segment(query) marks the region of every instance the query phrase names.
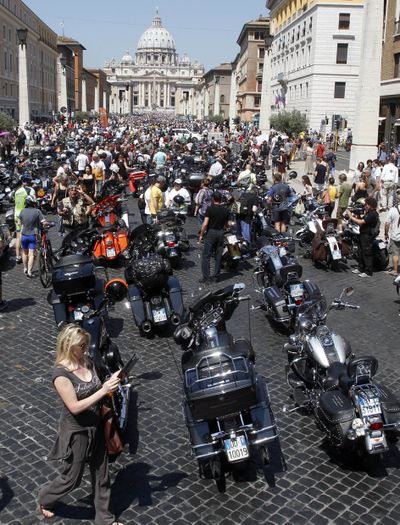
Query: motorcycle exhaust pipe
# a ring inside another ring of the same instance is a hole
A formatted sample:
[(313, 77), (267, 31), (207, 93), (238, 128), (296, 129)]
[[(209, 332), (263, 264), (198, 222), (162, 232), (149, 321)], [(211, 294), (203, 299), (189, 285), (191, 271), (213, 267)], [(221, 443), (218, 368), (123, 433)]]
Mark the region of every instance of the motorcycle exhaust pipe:
[(170, 321), (173, 326), (179, 326), (181, 321), (180, 316), (176, 314), (172, 314), (170, 318)]
[(152, 330), (152, 325), (150, 321), (144, 321), (141, 326), (142, 331), (147, 334), (149, 334)]

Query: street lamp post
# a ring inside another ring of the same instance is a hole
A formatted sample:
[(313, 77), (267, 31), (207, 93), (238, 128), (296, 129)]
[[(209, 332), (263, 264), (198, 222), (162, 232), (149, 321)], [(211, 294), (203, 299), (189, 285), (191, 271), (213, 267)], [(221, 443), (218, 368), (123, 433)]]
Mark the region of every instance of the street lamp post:
[(87, 93), (86, 78), (86, 74), (83, 70), (82, 74), (81, 79), (82, 77), (82, 99), (81, 108), (82, 112), (86, 113), (87, 111)]
[(259, 126), (262, 133), (269, 133), (270, 129), (271, 109), (271, 83), (272, 79), (271, 70), (271, 53), (273, 38), (268, 29), (265, 38), (265, 48), (263, 69), (261, 102)]
[(17, 29), (17, 34), (19, 46), (19, 123), (21, 127), (30, 122), (30, 114), (29, 93), (27, 69), (27, 36), (28, 30), (25, 28)]

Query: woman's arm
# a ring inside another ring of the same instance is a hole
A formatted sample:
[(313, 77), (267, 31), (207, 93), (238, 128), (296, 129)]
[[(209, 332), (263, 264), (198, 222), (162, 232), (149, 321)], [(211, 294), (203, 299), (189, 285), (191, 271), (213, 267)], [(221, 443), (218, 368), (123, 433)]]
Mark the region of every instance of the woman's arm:
[(58, 394), (68, 409), (72, 414), (76, 415), (88, 409), (98, 403), (106, 395), (115, 391), (120, 381), (118, 377), (119, 371), (118, 371), (113, 374), (109, 380), (105, 382), (99, 390), (90, 396), (82, 400), (78, 400), (72, 383), (68, 378), (61, 376), (57, 377), (54, 381), (54, 385)]

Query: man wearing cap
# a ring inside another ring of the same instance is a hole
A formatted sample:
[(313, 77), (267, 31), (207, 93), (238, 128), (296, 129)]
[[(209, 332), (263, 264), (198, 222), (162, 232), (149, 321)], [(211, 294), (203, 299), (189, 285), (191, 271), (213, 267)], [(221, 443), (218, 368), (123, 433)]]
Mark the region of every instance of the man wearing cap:
[(94, 197), (96, 198), (98, 194), (100, 194), (102, 190), (105, 180), (105, 173), (106, 169), (104, 164), (102, 160), (100, 160), (98, 153), (94, 152), (92, 158), (94, 160), (90, 163), (92, 170), (93, 176), (95, 180), (95, 192)]
[(191, 198), (189, 193), (187, 189), (182, 186), (182, 179), (176, 179), (173, 184), (173, 187), (168, 194), (166, 200), (166, 207), (174, 207), (174, 199), (178, 194), (184, 198), (185, 207), (189, 206), (191, 202)]
[(31, 179), (30, 174), (26, 174), (21, 177), (22, 185), (18, 190), (16, 190), (14, 198), (15, 202), (14, 217), (15, 221), (16, 235), (16, 261), (19, 265), (22, 261), (21, 252), (21, 234), (20, 236), (21, 228), (21, 223), (19, 218), (21, 211), (25, 208), (26, 204), (26, 200), (28, 195), (35, 197), (35, 193), (34, 189), (30, 187)]
[(116, 163), (112, 163), (110, 167), (111, 176), (105, 181), (102, 192), (102, 196), (111, 195), (116, 194), (114, 193), (119, 193), (120, 186), (123, 181), (119, 174), (120, 169)]

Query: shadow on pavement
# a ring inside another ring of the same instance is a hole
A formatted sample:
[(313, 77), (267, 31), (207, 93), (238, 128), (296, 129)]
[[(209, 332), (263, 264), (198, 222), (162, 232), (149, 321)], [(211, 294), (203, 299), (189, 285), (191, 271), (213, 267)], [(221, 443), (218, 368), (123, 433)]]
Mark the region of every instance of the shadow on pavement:
[(14, 492), (11, 488), (8, 482), (7, 478), (3, 477), (1, 478), (0, 479), (0, 513), (3, 509), (7, 508), (6, 507), (14, 497)]
[(131, 506), (136, 499), (139, 507), (151, 506), (153, 503), (152, 494), (156, 492), (166, 492), (168, 489), (176, 487), (180, 481), (188, 476), (186, 473), (177, 471), (164, 474), (161, 476), (151, 474), (152, 466), (146, 463), (134, 463), (122, 469), (118, 473), (112, 488), (112, 494), (111, 498), (114, 503), (113, 508), (114, 512), (118, 515)]
[(22, 309), (26, 307), (32, 306), (36, 304), (36, 300), (30, 297), (28, 298), (17, 298), (9, 300), (7, 300), (7, 304), (8, 304), (6, 312), (8, 313), (17, 311)]

